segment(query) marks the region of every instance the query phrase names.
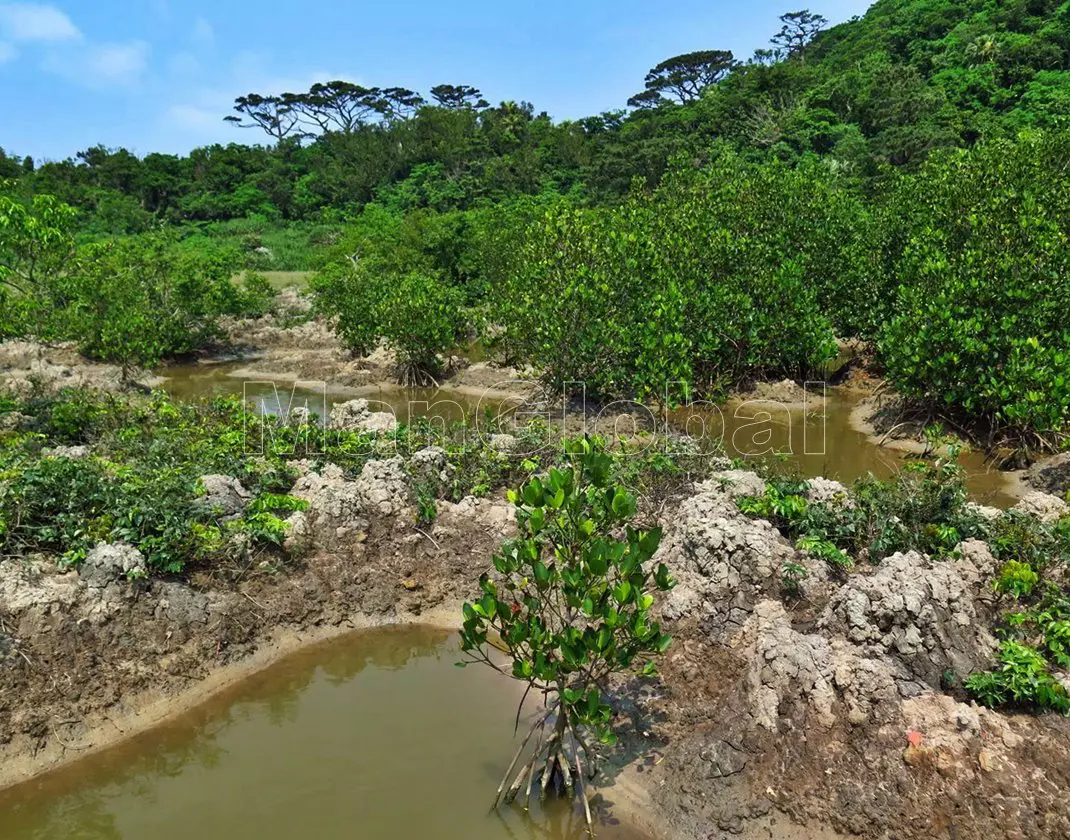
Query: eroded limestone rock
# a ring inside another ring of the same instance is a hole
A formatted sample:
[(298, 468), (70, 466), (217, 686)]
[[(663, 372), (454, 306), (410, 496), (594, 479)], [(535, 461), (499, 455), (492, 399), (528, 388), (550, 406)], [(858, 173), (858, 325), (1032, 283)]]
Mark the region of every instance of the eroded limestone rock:
[(840, 482), (821, 477), (808, 480), (808, 488), (805, 496), (809, 502), (828, 505), (835, 507), (854, 508), (854, 502), (851, 498), (847, 487)]
[(959, 674), (968, 674), (988, 663), (996, 644), (987, 629), (987, 621), (979, 620), (975, 600), (989, 580), (990, 566), (988, 558), (983, 560), (984, 571), (974, 564), (980, 554), (979, 548), (971, 542), (967, 547), (968, 555), (956, 560), (937, 561), (915, 552), (899, 553), (884, 559), (872, 573), (854, 573), (832, 597), (818, 624), (827, 633), (840, 634), (875, 657), (890, 657), (904, 663), (912, 678), (934, 689), (939, 687), (943, 672), (950, 669)]
[(856, 725), (895, 714), (899, 694), (893, 670), (885, 661), (863, 657), (854, 645), (819, 634), (804, 634), (794, 630), (782, 603), (767, 600), (757, 603), (735, 643), (748, 665), (747, 683), (753, 706), (751, 710), (756, 725), (770, 730), (816, 724), (824, 728), (832, 727), (841, 717)]
[(360, 475), (355, 483), (357, 491), (370, 511), (381, 516), (394, 516), (410, 506), (409, 478), (405, 470), (404, 460), (399, 456), (385, 460), (370, 461), (365, 464)]
[(115, 581), (146, 577), (148, 573), (147, 563), (144, 556), (139, 549), (126, 543), (100, 543), (92, 549), (86, 557), (79, 571), (80, 578), (91, 588), (102, 588)]
[(48, 447), (41, 449), (41, 455), (46, 457), (65, 458), (76, 460), (80, 460), (89, 456), (90, 448), (85, 445), (77, 445), (71, 446), (61, 445), (49, 448)]
[(398, 424), (394, 415), (388, 412), (370, 412), (368, 400), (364, 399), (355, 399), (335, 405), (330, 411), (329, 424), (331, 428), (347, 431), (366, 432), (386, 432), (393, 431)]
[(1013, 509), (1035, 517), (1042, 522), (1050, 524), (1065, 516), (1070, 515), (1070, 506), (1060, 498), (1038, 491), (1031, 491)]
[(289, 531), (285, 546), (289, 551), (302, 552), (313, 547), (333, 549), (367, 529), (368, 521), (365, 512), (365, 502), (355, 482), (347, 481), (341, 467), (329, 463), (321, 473), (308, 472), (299, 479), (291, 490), (290, 495), (308, 502), (306, 510), (294, 513), (287, 521)]
[(420, 450), (413, 454), (410, 460), (410, 470), (415, 480), (424, 484), (433, 486), (437, 492), (445, 492), (452, 484), (455, 469), (449, 464), (446, 450), (436, 446), (431, 446)]
[(367, 462), (356, 480), (347, 480), (341, 466), (327, 464), (320, 473), (309, 471), (297, 480), (290, 494), (309, 503), (306, 510), (295, 513), (288, 520), (287, 550), (301, 552), (313, 548), (333, 550), (344, 548), (348, 542), (358, 541), (368, 528), (370, 516), (389, 517), (403, 515), (410, 507), (410, 479), (402, 457)]
[(682, 503), (668, 525), (655, 562), (665, 562), (679, 583), (665, 600), (662, 611), (666, 618), (676, 621), (698, 610), (710, 623), (711, 632), (716, 636), (743, 624), (759, 593), (776, 586), (782, 563), (794, 557), (795, 551), (769, 522), (749, 518), (740, 512), (735, 502), (736, 497), (757, 492), (761, 480), (751, 472), (731, 471), (697, 486), (697, 493)]
[(241, 515), (248, 501), (252, 498), (252, 494), (235, 478), (223, 475), (203, 475), (200, 480), (204, 493), (200, 502), (225, 519), (231, 519)]

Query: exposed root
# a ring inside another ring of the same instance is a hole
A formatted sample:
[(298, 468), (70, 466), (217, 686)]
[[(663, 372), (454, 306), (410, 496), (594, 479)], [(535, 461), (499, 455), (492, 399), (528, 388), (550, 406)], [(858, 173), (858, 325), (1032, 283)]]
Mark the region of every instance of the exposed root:
[(498, 788), (493, 807), (497, 807), (508, 779), (536, 730), (545, 723), (551, 712), (548, 711), (534, 722), (528, 732), (512, 760), (505, 773), (501, 783)]
[[(530, 811), (533, 795), (537, 789), (540, 801), (545, 801), (552, 785), (555, 795), (564, 796), (567, 792), (570, 798), (578, 796), (582, 799), (588, 834), (593, 837), (593, 827), (583, 774), (583, 764), (580, 756), (581, 748), (593, 768), (596, 756), (573, 725), (560, 716), (560, 706), (555, 704), (534, 722), (504, 775), (494, 802), (496, 808), (502, 798), (502, 791), (536, 732), (539, 733), (534, 750), (516, 773), (504, 797), (505, 804), (512, 804), (523, 790), (522, 808)], [(547, 733), (547, 722), (554, 716), (554, 727)], [(566, 743), (566, 734), (571, 739), (571, 749)]]

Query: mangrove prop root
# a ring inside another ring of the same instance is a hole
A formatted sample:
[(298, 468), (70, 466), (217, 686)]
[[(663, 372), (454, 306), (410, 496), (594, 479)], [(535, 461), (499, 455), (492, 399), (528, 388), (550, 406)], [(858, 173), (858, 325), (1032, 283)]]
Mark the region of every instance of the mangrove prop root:
[(497, 790), (496, 796), (492, 807), (497, 807), (510, 775), (513, 771), (525, 748), (540, 725), (544, 723), (550, 713), (548, 712), (533, 723), (507, 769)]
[[(587, 742), (579, 733), (575, 727), (569, 727), (574, 741), (579, 743), (583, 750), (589, 766), (589, 774), (588, 779), (593, 780), (597, 773), (597, 753), (593, 752)], [(578, 747), (577, 749), (577, 760), (578, 758)]]
[(535, 772), (535, 766), (538, 756), (538, 751), (529, 763), (527, 769), (527, 788), (524, 806), (526, 810), (530, 810), (531, 803), (532, 789)]
[(586, 787), (584, 781), (579, 747), (577, 744), (575, 731), (572, 728), (574, 755), (576, 763), (576, 776), (578, 783), (580, 796), (583, 804), (588, 833), (593, 839), (594, 835), (588, 799), (586, 793)]
[(559, 747), (558, 752), (558, 761), (562, 776), (562, 785), (568, 792), (570, 797), (575, 796), (575, 788), (572, 779), (571, 768), (565, 750), (563, 742)]
[(556, 747), (558, 740), (556, 732), (551, 738), (546, 747), (546, 760), (542, 774), (540, 794), (540, 800), (545, 801), (550, 781), (553, 774), (553, 763), (556, 758)]
[[(567, 790), (570, 798), (579, 797), (582, 802), (587, 831), (590, 837), (594, 837), (593, 824), (581, 756), (582, 749), (591, 770), (588, 779), (593, 779), (597, 772), (595, 763), (597, 758), (575, 726), (558, 716), (551, 731), (547, 733), (547, 722), (554, 714), (556, 707), (549, 710), (534, 721), (506, 771), (495, 798), (494, 807), (502, 800), (502, 792), (509, 779), (513, 779), (504, 796), (505, 804), (512, 804), (522, 792), (524, 810), (531, 810), (533, 797), (537, 789), (540, 801), (544, 801), (552, 784), (557, 795), (563, 796)], [(533, 737), (536, 741), (533, 751), (517, 770), (517, 766)], [(571, 748), (566, 743), (566, 731), (571, 741)]]

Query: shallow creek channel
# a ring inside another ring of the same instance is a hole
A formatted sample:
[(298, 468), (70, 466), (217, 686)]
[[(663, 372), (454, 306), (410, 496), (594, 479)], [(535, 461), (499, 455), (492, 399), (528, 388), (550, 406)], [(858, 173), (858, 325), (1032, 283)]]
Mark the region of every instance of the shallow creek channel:
[[(578, 840), (585, 835), (583, 816), (562, 801), (550, 801), (528, 813), (517, 804), (491, 811), (488, 805), (512, 755), (516, 685), (485, 667), (456, 668), (459, 652), (452, 632), (417, 626), (363, 630), (299, 651), (158, 728), (0, 794), (0, 838), (7, 840), (266, 840), (354, 840)], [(597, 833), (600, 840), (638, 840), (642, 836), (623, 827), (610, 806)], [(614, 799), (612, 785), (599, 789), (607, 804)]]
[[(783, 406), (762, 401), (729, 402), (719, 407), (695, 407), (672, 412), (667, 419), (675, 429), (696, 438), (719, 439), (727, 456), (769, 461), (780, 471), (810, 477), (825, 476), (847, 484), (870, 473), (884, 479), (901, 469), (908, 455), (901, 450), (884, 446), (852, 426), (851, 412), (866, 395), (846, 388), (830, 386), (812, 404)], [(401, 424), (420, 416), (448, 423), (483, 416), (488, 412), (502, 415), (495, 431), (509, 431), (512, 414), (562, 419), (559, 413), (527, 407), (523, 398), (481, 397), (477, 391), (447, 387), (437, 388), (404, 388), (389, 385), (349, 388), (309, 387), (280, 378), (242, 378), (245, 362), (174, 366), (160, 371), (167, 381), (161, 386), (176, 398), (193, 400), (212, 396), (241, 395), (260, 413), (285, 416), (290, 408), (301, 406), (324, 418), (335, 404), (360, 397), (369, 400), (369, 410), (391, 412)], [(1017, 502), (1014, 478), (985, 460), (980, 452), (964, 452), (960, 457), (972, 498), (979, 503), (1008, 508)], [(635, 427), (632, 420), (624, 416), (617, 421), (615, 433), (627, 438)], [(663, 429), (665, 421), (641, 407), (633, 413)], [(589, 428), (599, 420), (598, 408), (584, 412)], [(598, 425), (600, 433), (608, 433), (604, 424)], [(606, 408), (607, 413), (621, 406), (615, 404)]]

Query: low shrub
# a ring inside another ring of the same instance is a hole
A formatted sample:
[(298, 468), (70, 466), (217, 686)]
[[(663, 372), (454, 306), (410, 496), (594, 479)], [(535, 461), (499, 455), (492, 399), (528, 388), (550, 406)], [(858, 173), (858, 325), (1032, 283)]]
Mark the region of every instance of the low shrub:
[(894, 478), (882, 481), (871, 476), (857, 481), (851, 489), (849, 501), (825, 503), (808, 501), (804, 496), (806, 482), (796, 479), (769, 477), (765, 494), (759, 498), (747, 497), (738, 500), (742, 512), (770, 520), (802, 549), (840, 569), (849, 569), (855, 560), (874, 562), (898, 552), (917, 551), (939, 557), (948, 556), (963, 539), (987, 536), (988, 522), (968, 507), (963, 473), (952, 457), (931, 462), (911, 462)]
[(965, 680), (965, 687), (979, 702), (992, 707), (1008, 705), (1038, 708), (1070, 713), (1070, 695), (1054, 672), (1070, 670), (1070, 597), (1065, 590), (1065, 569), (1070, 557), (1070, 516), (1050, 525), (1016, 511), (1009, 511), (995, 523), (990, 543), (997, 558), (1004, 561), (992, 587), (1010, 605), (996, 631), (1002, 636), (997, 668), (972, 674)]

